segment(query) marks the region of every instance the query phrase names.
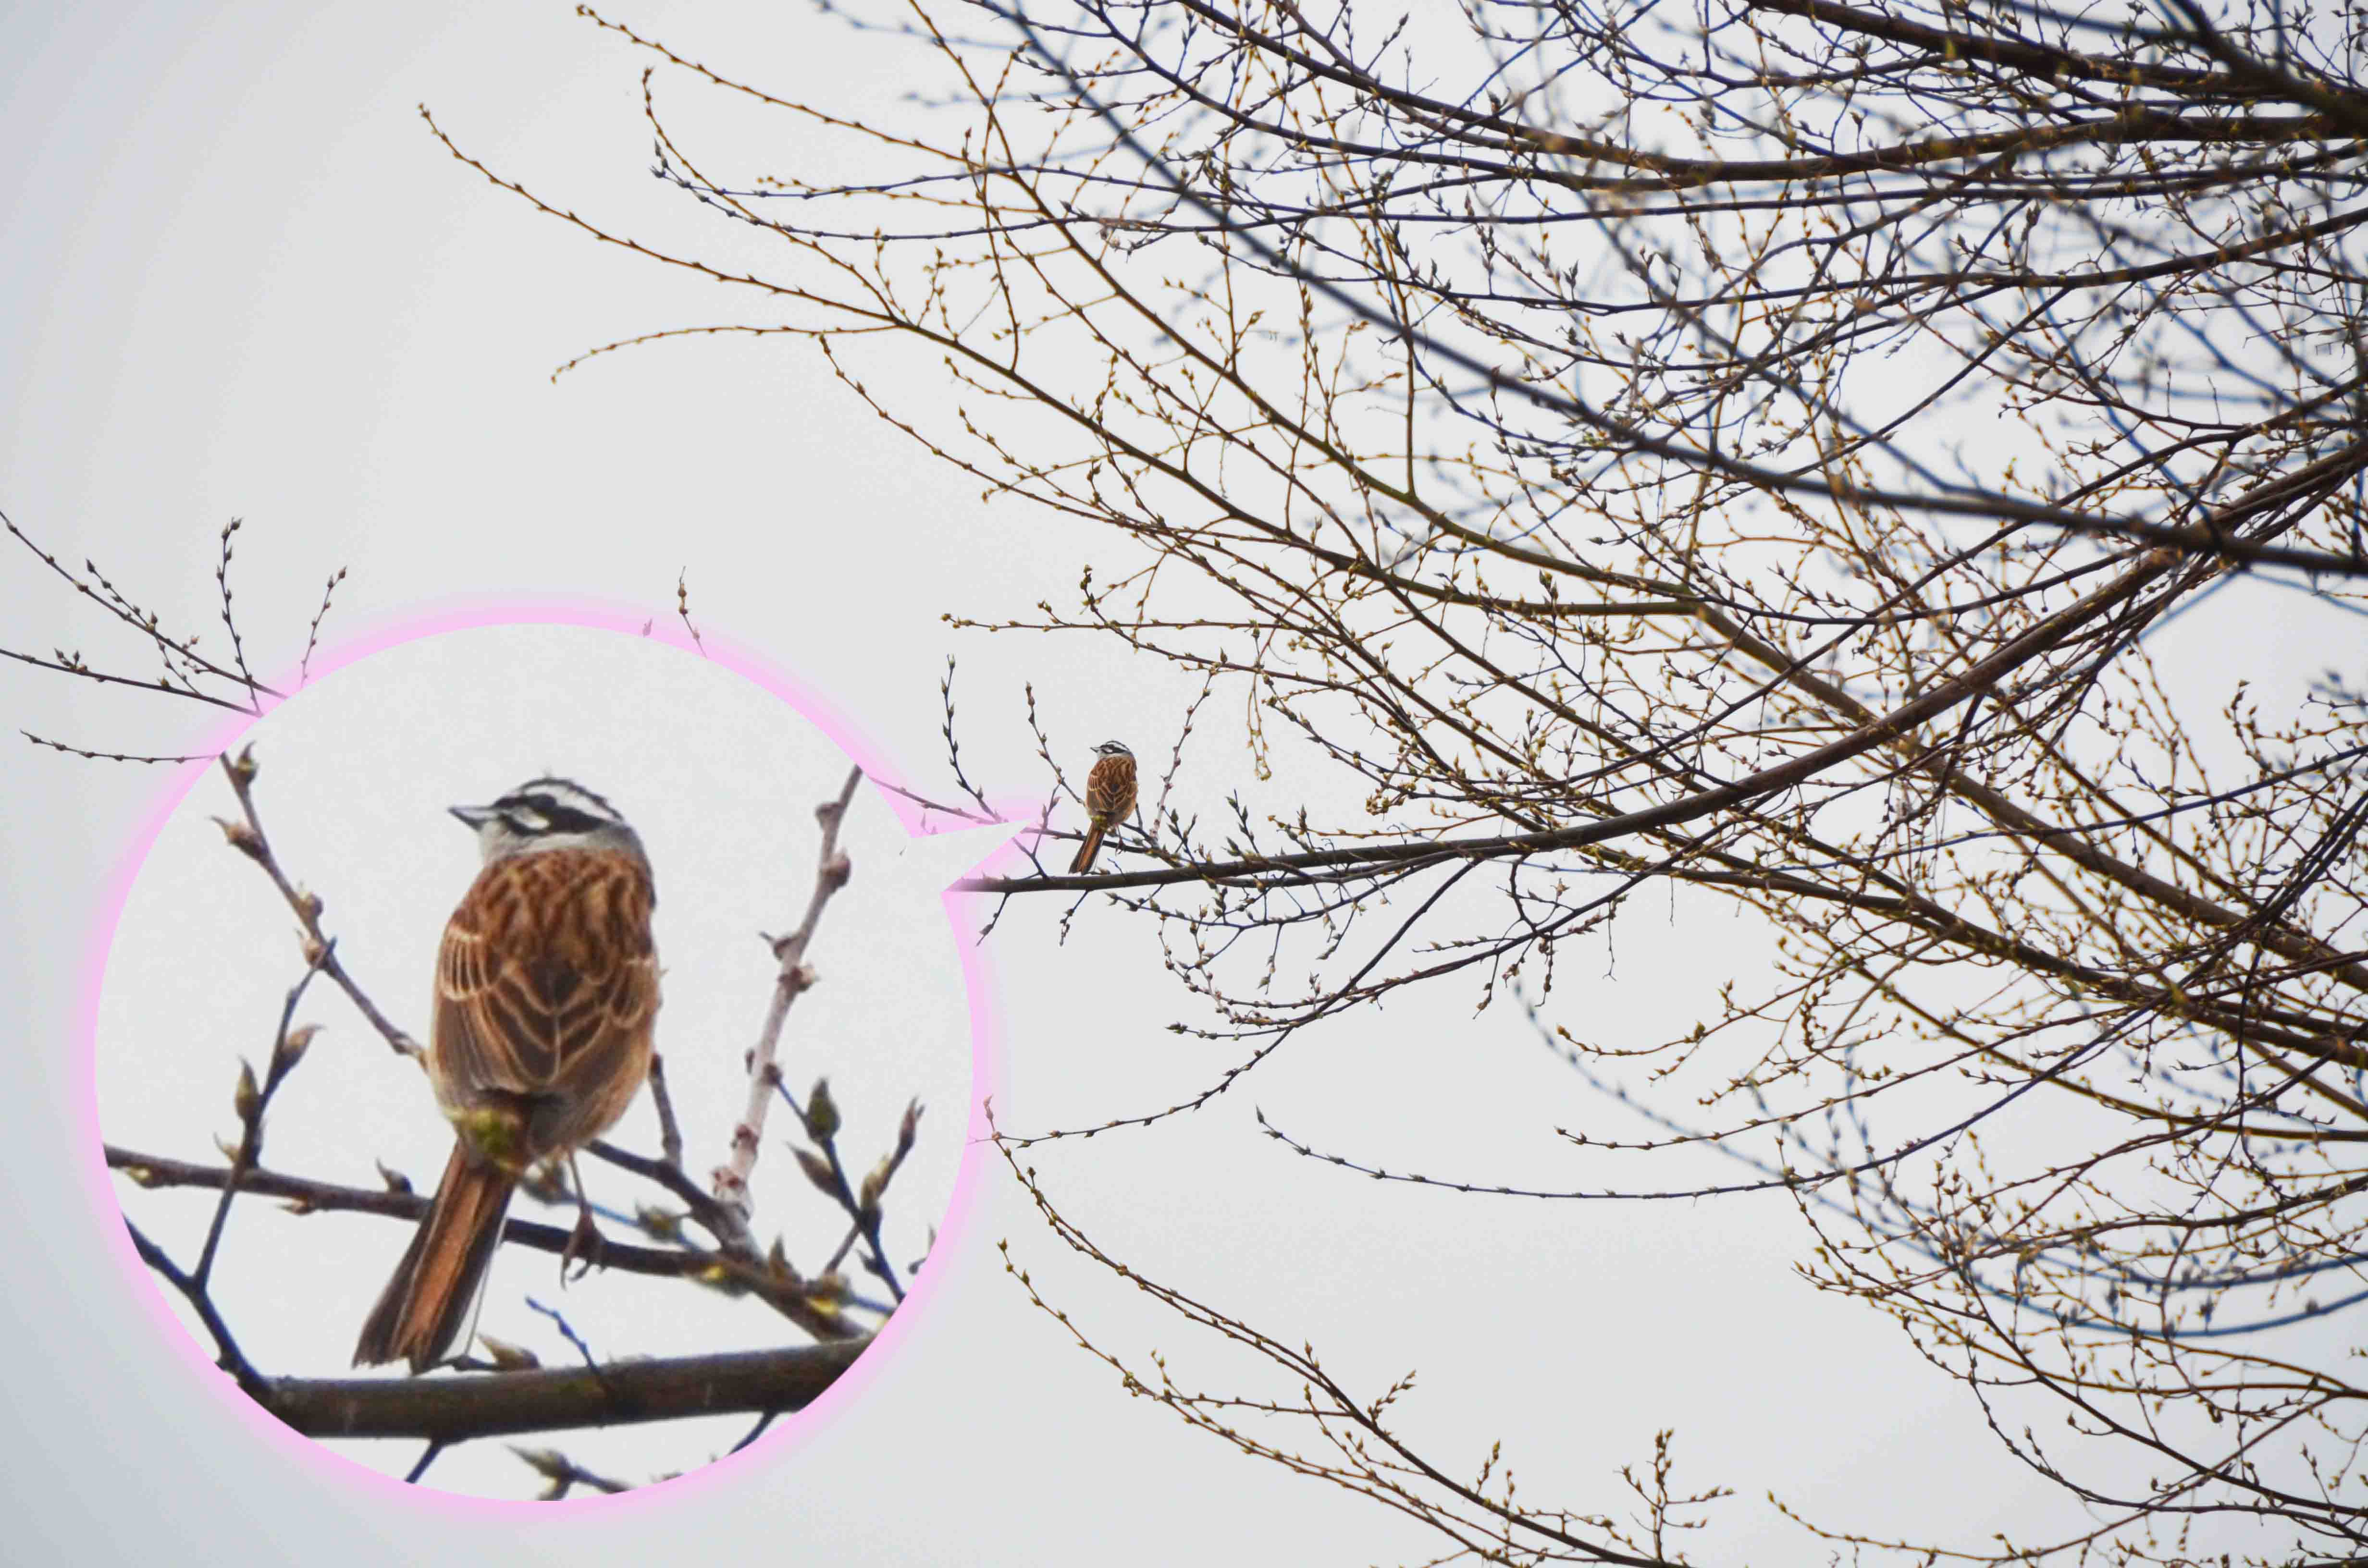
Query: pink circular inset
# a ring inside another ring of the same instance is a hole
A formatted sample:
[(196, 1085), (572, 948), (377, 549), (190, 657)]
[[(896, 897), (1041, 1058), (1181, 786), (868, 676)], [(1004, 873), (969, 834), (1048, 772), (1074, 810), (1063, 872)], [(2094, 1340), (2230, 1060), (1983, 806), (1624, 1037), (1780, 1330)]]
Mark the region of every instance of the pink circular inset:
[[(99, 1100), (101, 1019), (116, 947), (143, 869), (186, 801), (215, 769), (214, 757), (233, 748), (261, 722), (309, 689), (380, 654), (455, 633), (500, 631), (516, 636), (536, 628), (567, 628), (623, 637), (697, 657), (753, 685), (826, 736), (876, 786), (867, 792), (885, 804), (910, 841), (973, 824), (930, 821), (923, 808), (893, 787), (902, 777), (852, 720), (811, 688), (740, 643), (701, 629), (697, 638), (670, 621), (660, 624), (645, 611), (578, 603), (505, 601), (448, 607), (427, 615), (396, 621), (316, 654), (301, 687), (295, 679), (269, 683), (288, 695), (261, 700), (261, 713), (238, 716), (206, 739), (205, 760), (184, 764), (176, 770), (110, 878), (99, 925), (84, 967), (78, 1025), (82, 1046), (80, 1098), (91, 1158), (82, 1165), (84, 1180), (124, 1269), (148, 1301), (164, 1334), (188, 1356), (202, 1380), (219, 1388), (250, 1428), (286, 1451), (326, 1457), (326, 1471), (342, 1483), (379, 1489), (417, 1504), (432, 1501), (471, 1513), (510, 1509), (514, 1503), (437, 1490), (433, 1473), (414, 1486), (299, 1435), (244, 1396), (165, 1296), (169, 1288), (142, 1263), (117, 1216), (124, 1210), (103, 1154)], [(970, 1045), (968, 1085), (959, 1162), (926, 1260), (914, 1274), (905, 1300), (853, 1366), (805, 1409), (781, 1418), (748, 1448), (677, 1476), (664, 1490), (665, 1496), (684, 1495), (699, 1479), (734, 1475), (762, 1455), (774, 1459), (826, 1424), (878, 1377), (901, 1346), (924, 1330), (948, 1267), (965, 1242), (988, 1151), (985, 1104), (1001, 1082), (1003, 1069), (992, 978), (983, 953), (962, 917), (962, 896), (947, 890), (939, 893), (939, 909), (958, 957)], [(686, 1169), (699, 1176), (717, 1149), (686, 1124)], [(775, 1187), (800, 1179), (776, 1137), (762, 1153)], [(784, 880), (780, 904), (793, 921), (811, 867), (792, 869)], [(569, 1502), (601, 1507), (632, 1506), (655, 1489), (646, 1488), (613, 1495), (570, 1494)], [(313, 994), (341, 1027), (346, 1023), (346, 1004), (324, 984)], [(666, 1018), (659, 1021), (670, 1082), (679, 1080), (683, 1061), (663, 1038)], [(941, 1109), (934, 1124), (924, 1119), (922, 1137), (947, 1138), (951, 1131)], [(377, 994), (374, 999), (401, 1023), (417, 1011)], [(660, 861), (661, 919), (668, 898), (686, 896), (666, 883), (663, 862), (654, 846), (653, 858)], [(1007, 835), (980, 869), (1014, 855)], [(867, 852), (876, 859), (883, 846), (855, 848), (859, 886)], [(432, 1103), (423, 1083), (413, 1112), (425, 1119)], [(289, 964), (273, 960), (274, 983), (285, 987)], [(268, 1376), (274, 1372), (251, 1344), (242, 1346)], [(715, 759), (718, 780), (728, 780), (729, 755)], [(332, 935), (341, 936), (336, 907), (323, 920)], [(228, 854), (239, 873), (261, 880), (255, 869)], [(268, 790), (274, 760), (267, 756), (259, 790)], [(279, 824), (267, 812), (265, 826), (278, 843)], [(495, 771), (486, 778), (487, 788), (514, 781)], [(830, 951), (826, 924), (817, 948)], [(321, 1064), (308, 1056), (303, 1071), (319, 1071)], [(209, 1119), (228, 1114), (226, 1098), (221, 1111), (207, 1110)], [(853, 1151), (849, 1161), (869, 1158), (869, 1151)], [(336, 1032), (358, 1037), (360, 1030), (339, 1027)], [(231, 1054), (224, 1050), (221, 1064), (228, 1073)], [(187, 1148), (145, 1153), (187, 1154)], [(425, 1028), (404, 1024), (416, 1036)]]

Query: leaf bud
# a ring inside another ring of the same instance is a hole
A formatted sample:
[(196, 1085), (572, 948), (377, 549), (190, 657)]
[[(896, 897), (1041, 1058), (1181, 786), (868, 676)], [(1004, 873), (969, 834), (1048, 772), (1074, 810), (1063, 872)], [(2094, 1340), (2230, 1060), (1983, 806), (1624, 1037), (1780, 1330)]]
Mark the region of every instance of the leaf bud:
[(817, 1142), (828, 1142), (843, 1126), (840, 1112), (829, 1094), (826, 1078), (817, 1079), (810, 1096), (806, 1118), (809, 1133)]

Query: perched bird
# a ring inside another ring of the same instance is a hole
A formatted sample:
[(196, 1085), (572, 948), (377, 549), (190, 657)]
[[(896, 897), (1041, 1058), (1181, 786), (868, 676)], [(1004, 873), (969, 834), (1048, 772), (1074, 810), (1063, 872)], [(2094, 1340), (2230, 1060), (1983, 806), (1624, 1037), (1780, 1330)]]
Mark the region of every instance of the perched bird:
[[(427, 1069), (438, 1103), (459, 1135), (434, 1201), (359, 1335), (355, 1365), (406, 1359), (416, 1374), (443, 1358), (472, 1306), (519, 1176), (537, 1161), (572, 1153), (616, 1123), (647, 1078), (660, 985), (650, 923), (655, 899), (650, 866), (638, 835), (601, 796), (566, 779), (542, 777), (524, 784), (486, 807), (452, 807), (452, 814), (477, 833), (484, 866), (447, 924), (439, 949)], [(598, 1239), (586, 1207), (568, 1251)]]
[(1108, 831), (1132, 813), (1137, 798), (1137, 773), (1134, 756), (1122, 743), (1111, 739), (1095, 747), (1097, 758), (1087, 776), (1084, 800), (1089, 819), (1088, 831), (1069, 871), (1074, 875), (1088, 871)]

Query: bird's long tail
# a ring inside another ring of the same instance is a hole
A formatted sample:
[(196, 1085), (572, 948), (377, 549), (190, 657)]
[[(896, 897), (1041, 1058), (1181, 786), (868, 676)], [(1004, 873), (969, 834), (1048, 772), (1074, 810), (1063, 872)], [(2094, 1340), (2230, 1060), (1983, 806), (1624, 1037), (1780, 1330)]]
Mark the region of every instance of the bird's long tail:
[(362, 1329), (353, 1360), (358, 1367), (406, 1358), (416, 1375), (444, 1358), (474, 1302), (480, 1282), (501, 1236), (505, 1214), (517, 1183), (516, 1176), (470, 1149), (465, 1140), (457, 1141), (433, 1204)]
[(1070, 875), (1081, 875), (1088, 871), (1106, 834), (1108, 824), (1097, 820), (1092, 823), (1081, 846), (1070, 868)]

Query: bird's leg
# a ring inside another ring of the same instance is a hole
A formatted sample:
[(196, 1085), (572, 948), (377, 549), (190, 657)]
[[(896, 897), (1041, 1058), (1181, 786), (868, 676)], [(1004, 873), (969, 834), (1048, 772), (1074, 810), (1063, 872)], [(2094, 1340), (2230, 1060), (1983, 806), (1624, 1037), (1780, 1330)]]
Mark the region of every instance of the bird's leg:
[(606, 1243), (595, 1221), (589, 1201), (583, 1186), (575, 1153), (571, 1151), (568, 1156), (570, 1181), (579, 1206), (578, 1219), (561, 1255), (560, 1271), (563, 1287), (570, 1281), (569, 1269), (571, 1263), (581, 1260), (584, 1267), (574, 1277), (580, 1279), (595, 1267), (605, 1267)]

